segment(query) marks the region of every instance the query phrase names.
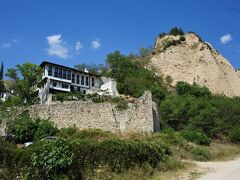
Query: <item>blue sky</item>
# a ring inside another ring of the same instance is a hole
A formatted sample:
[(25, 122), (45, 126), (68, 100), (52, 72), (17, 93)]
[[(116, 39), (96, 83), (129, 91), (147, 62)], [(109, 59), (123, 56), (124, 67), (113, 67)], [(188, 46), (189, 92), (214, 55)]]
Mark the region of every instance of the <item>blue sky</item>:
[(25, 62), (30, 62), (38, 64), (45, 60), (69, 66), (81, 63), (104, 63), (108, 53), (119, 50), (123, 53), (137, 52), (139, 48), (153, 45), (156, 37), (161, 32), (169, 31), (170, 28), (176, 26), (182, 27), (184, 31), (193, 31), (200, 35), (205, 41), (209, 42), (238, 69), (240, 66), (240, 0), (203, 0), (199, 1), (187, 0), (173, 0), (169, 1), (153, 0), (49, 0), (0, 0), (0, 62), (3, 61), (6, 69)]

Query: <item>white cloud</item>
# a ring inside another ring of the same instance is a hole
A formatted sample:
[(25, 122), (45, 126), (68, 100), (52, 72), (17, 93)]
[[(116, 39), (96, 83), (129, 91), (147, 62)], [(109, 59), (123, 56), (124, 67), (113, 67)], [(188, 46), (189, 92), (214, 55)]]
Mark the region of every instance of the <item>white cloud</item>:
[(77, 41), (75, 45), (75, 51), (78, 53), (80, 50), (81, 48), (82, 50), (83, 46), (81, 42), (79, 41)]
[(17, 39), (13, 39), (9, 41), (0, 45), (1, 48), (10, 48), (12, 45), (20, 43), (19, 42), (19, 40)]
[(54, 55), (59, 57), (60, 58), (65, 59), (69, 58), (69, 51), (68, 47), (67, 47), (65, 42), (62, 40), (61, 35), (62, 34), (58, 34), (56, 35), (49, 36), (45, 39), (47, 39), (49, 46), (49, 48), (47, 50), (48, 54), (54, 56)]
[(0, 47), (5, 48), (9, 48), (11, 45), (11, 43), (4, 43), (0, 45), (2, 46)]
[(227, 34), (223, 35), (220, 39), (221, 43), (224, 44), (225, 44), (231, 41), (232, 39), (232, 38), (231, 34)]
[(19, 39), (13, 39), (11, 40), (13, 43), (17, 43), (15, 44), (19, 43)]
[(94, 49), (98, 49), (102, 46), (101, 45), (99, 37), (98, 39), (94, 40), (91, 42), (93, 50)]

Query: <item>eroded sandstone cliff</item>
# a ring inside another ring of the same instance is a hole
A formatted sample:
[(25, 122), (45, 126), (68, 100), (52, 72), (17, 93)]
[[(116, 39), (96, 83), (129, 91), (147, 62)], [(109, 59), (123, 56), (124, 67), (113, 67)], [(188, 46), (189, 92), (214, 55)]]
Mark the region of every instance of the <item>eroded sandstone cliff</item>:
[(162, 37), (157, 38), (153, 56), (151, 59), (151, 63), (157, 71), (157, 73), (162, 74), (166, 77), (167, 76), (171, 76), (173, 80), (172, 85), (175, 85), (179, 81), (183, 81), (191, 84), (195, 82), (200, 85), (208, 87), (213, 93), (218, 94), (224, 94), (228, 96), (240, 96), (240, 75), (228, 61), (220, 54), (208, 43), (203, 41), (194, 33), (188, 33), (182, 36), (178, 35), (179, 36), (166, 35)]

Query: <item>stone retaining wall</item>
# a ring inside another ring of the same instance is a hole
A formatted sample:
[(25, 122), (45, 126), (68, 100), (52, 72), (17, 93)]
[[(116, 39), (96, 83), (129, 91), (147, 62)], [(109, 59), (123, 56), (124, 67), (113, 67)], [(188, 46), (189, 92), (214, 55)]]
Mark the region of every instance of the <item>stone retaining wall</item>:
[(159, 124), (159, 119), (158, 115), (157, 110), (152, 101), (152, 96), (150, 92), (145, 92), (143, 96), (137, 99), (135, 99), (133, 103), (129, 103), (129, 108), (121, 111), (116, 108), (114, 104), (110, 103), (95, 103), (83, 101), (67, 101), (65, 102), (47, 105), (34, 105), (29, 108), (30, 115), (34, 117), (39, 117), (43, 119), (49, 119), (55, 123), (59, 128), (75, 126), (81, 129), (101, 129), (113, 132), (153, 132), (154, 130), (158, 130)]

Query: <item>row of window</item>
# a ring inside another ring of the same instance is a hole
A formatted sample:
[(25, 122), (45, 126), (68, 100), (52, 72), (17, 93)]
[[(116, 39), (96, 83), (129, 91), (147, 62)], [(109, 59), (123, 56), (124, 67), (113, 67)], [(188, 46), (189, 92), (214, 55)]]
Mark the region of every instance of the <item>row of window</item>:
[[(61, 88), (68, 89), (69, 88), (69, 84), (67, 83), (60, 83)], [(57, 87), (57, 82), (55, 81), (53, 81), (53, 87)]]
[[(56, 77), (64, 79), (71, 80), (71, 71), (55, 67), (54, 70), (54, 77)], [(75, 74), (72, 74), (72, 83), (80, 84), (80, 75), (76, 75), (76, 82), (75, 79)], [(48, 76), (53, 76), (53, 67), (51, 66), (49, 66), (48, 71)], [(85, 85), (88, 86), (89, 86), (89, 78), (87, 77), (85, 77)], [(84, 76), (81, 76), (81, 85), (84, 85)], [(92, 83), (91, 85), (93, 86), (95, 85), (95, 81), (93, 77), (92, 80), (91, 84)]]
[(49, 66), (48, 71), (48, 76), (51, 76), (55, 75), (53, 76), (55, 77), (64, 79), (71, 80), (71, 71), (69, 70), (59, 68), (55, 67), (54, 70), (54, 74), (53, 73), (53, 67), (51, 66)]
[[(72, 83), (80, 84), (80, 75), (78, 75), (72, 74)], [(89, 86), (89, 77), (86, 76), (84, 79), (84, 76), (81, 76), (81, 85), (84, 85), (84, 81), (86, 86)], [(96, 85), (95, 84), (95, 81), (93, 77), (92, 79), (92, 86)], [(76, 76), (76, 80), (75, 78)], [(84, 80), (85, 78), (85, 81)]]

